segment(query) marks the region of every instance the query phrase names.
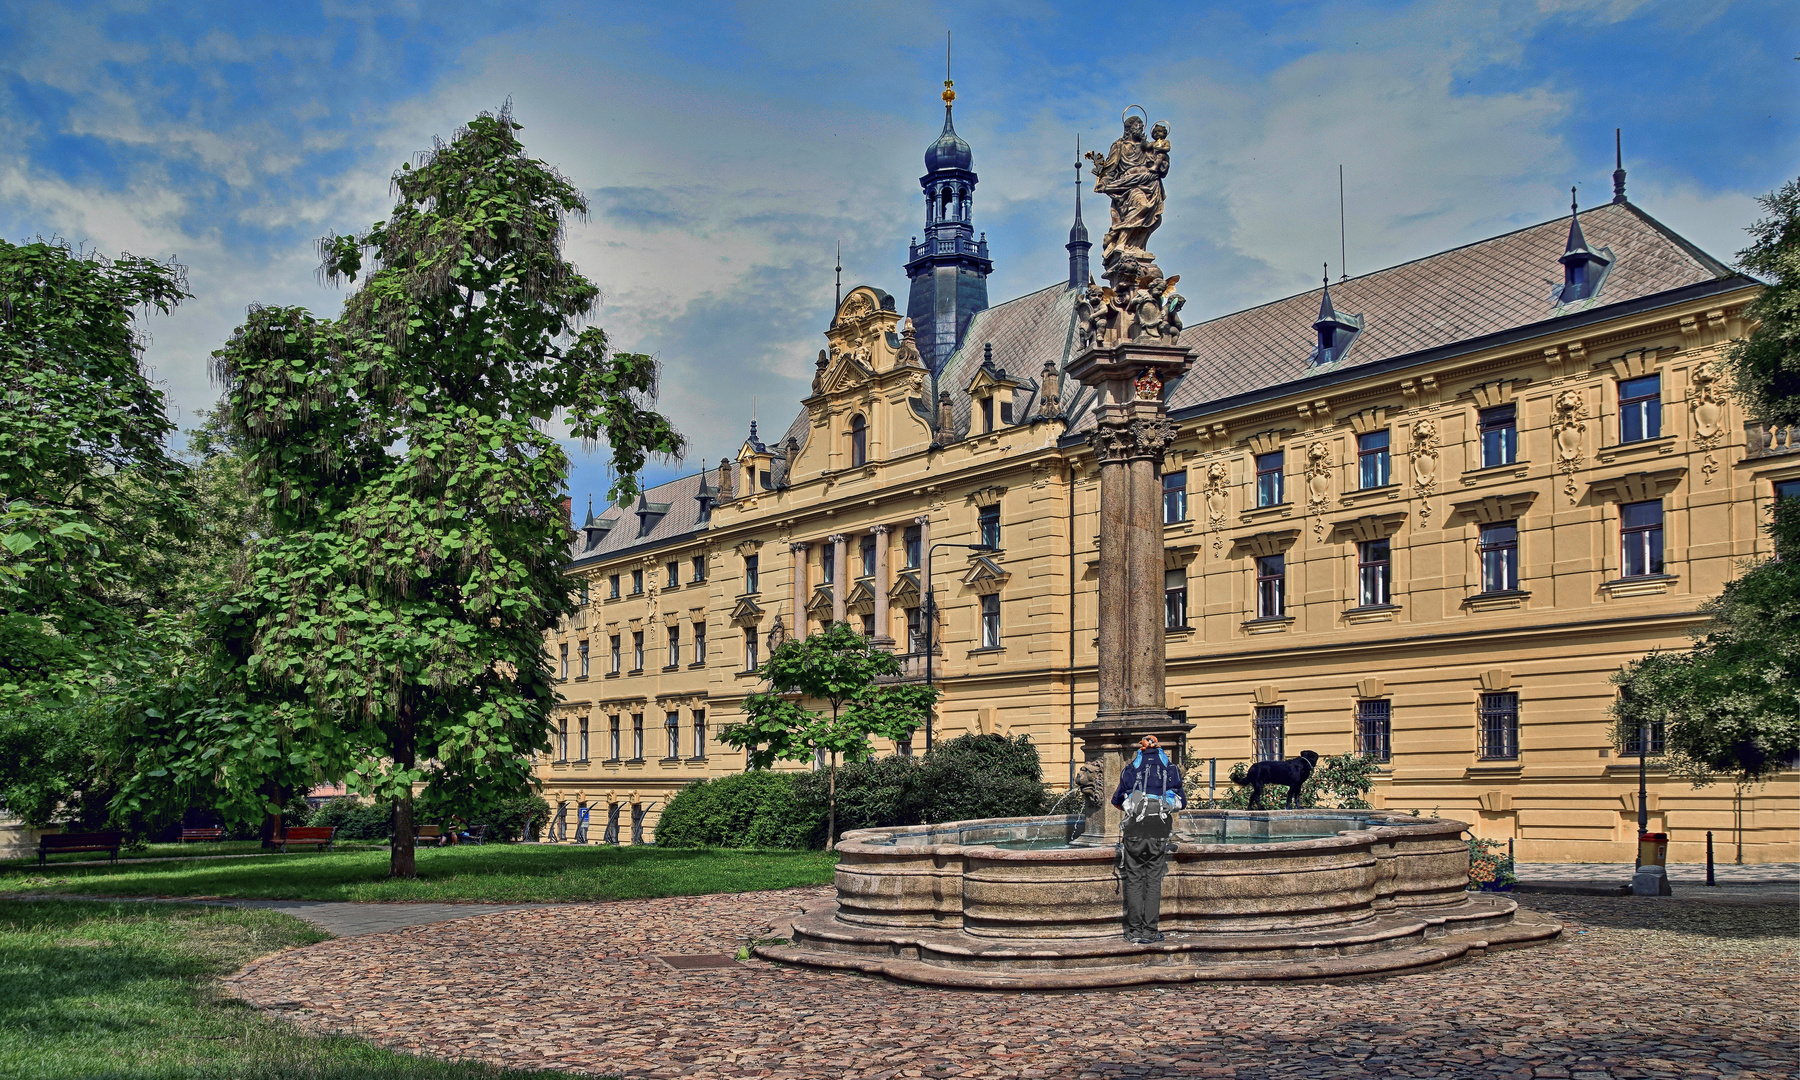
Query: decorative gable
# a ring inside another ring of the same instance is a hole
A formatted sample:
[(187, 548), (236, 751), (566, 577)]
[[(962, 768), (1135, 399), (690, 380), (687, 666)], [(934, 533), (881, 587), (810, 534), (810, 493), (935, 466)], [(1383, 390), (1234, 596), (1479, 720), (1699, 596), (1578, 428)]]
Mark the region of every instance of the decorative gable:
[(748, 597), (739, 600), (730, 615), (730, 622), (736, 626), (749, 628), (758, 626), (764, 614), (764, 610)]
[(922, 603), (922, 596), (918, 574), (909, 572), (900, 574), (889, 591), (889, 601), (895, 606), (903, 609), (920, 607)]
[(987, 595), (999, 592), (1010, 579), (1012, 575), (986, 557), (977, 558), (969, 570), (962, 576), (962, 584), (977, 595)]
[(865, 581), (859, 581), (851, 590), (846, 598), (846, 612), (859, 615), (873, 615), (875, 608), (875, 595), (869, 584)]
[(808, 615), (821, 622), (831, 620), (834, 611), (833, 594), (829, 587), (816, 589), (806, 607)]

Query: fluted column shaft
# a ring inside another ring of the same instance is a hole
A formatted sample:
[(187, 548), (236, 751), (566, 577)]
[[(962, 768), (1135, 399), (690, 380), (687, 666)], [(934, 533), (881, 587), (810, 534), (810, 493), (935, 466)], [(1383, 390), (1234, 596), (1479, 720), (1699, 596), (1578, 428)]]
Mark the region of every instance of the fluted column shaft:
[(874, 576), (871, 586), (874, 593), (874, 629), (873, 640), (878, 646), (891, 647), (894, 639), (891, 634), (889, 607), (889, 526), (882, 524), (871, 527), (871, 532), (874, 539)]
[(1127, 541), (1131, 550), (1127, 573), (1129, 632), (1127, 663), (1127, 711), (1138, 713), (1165, 711), (1166, 653), (1161, 583), (1164, 561), (1159, 503), (1158, 454), (1156, 460), (1140, 455), (1129, 462), (1130, 508)]
[(797, 639), (808, 636), (808, 619), (806, 611), (806, 604), (808, 597), (808, 559), (811, 543), (790, 543), (793, 573), (793, 634)]
[[(918, 568), (920, 587), (921, 612), (920, 616), (921, 634), (925, 631), (924, 621), (929, 615), (928, 599), (931, 595), (930, 564), (930, 517), (928, 513), (913, 518), (914, 524), (918, 526), (920, 531), (920, 564)], [(907, 647), (910, 652), (914, 645), (909, 641)]]
[(1110, 452), (1103, 446), (1100, 453), (1101, 482), (1099, 522), (1098, 639), (1097, 660), (1099, 721), (1118, 717), (1126, 708), (1129, 587), (1127, 543), (1130, 502), (1129, 463), (1122, 453)]
[(833, 534), (827, 538), (832, 547), (828, 557), (832, 558), (833, 572), (832, 595), (834, 623), (843, 623), (846, 618), (846, 603), (847, 593), (846, 580), (848, 576), (847, 557), (847, 537), (843, 534)]

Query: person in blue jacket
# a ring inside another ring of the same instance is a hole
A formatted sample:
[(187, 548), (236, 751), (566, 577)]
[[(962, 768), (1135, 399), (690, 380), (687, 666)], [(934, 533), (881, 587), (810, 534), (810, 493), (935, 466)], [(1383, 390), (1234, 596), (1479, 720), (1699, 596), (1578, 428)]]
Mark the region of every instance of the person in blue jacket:
[(1118, 850), (1124, 897), (1124, 936), (1128, 942), (1143, 944), (1162, 940), (1164, 935), (1158, 931), (1162, 883), (1175, 843), (1172, 837), (1175, 813), (1185, 806), (1185, 794), (1180, 770), (1160, 747), (1157, 737), (1151, 734), (1140, 740), (1137, 754), (1121, 773), (1119, 784), (1110, 802), (1125, 813)]

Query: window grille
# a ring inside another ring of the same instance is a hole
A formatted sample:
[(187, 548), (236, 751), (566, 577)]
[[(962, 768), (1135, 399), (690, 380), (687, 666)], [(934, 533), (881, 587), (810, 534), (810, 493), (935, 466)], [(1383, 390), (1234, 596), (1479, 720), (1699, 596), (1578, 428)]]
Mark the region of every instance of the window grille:
[(1513, 692), (1482, 693), (1479, 706), (1480, 756), (1484, 759), (1514, 760), (1519, 757), (1518, 736), (1518, 694)]
[(1639, 728), (1632, 731), (1625, 741), (1623, 756), (1634, 758), (1640, 756), (1662, 756), (1665, 752), (1665, 728), (1663, 722), (1656, 721), (1649, 724), (1649, 744), (1647, 754), (1644, 748), (1643, 729)]
[(1285, 755), (1285, 705), (1259, 705), (1254, 708), (1254, 732), (1256, 761), (1282, 760)]
[(1391, 761), (1391, 702), (1385, 699), (1364, 699), (1356, 702), (1356, 726), (1357, 750), (1360, 755), (1381, 762)]

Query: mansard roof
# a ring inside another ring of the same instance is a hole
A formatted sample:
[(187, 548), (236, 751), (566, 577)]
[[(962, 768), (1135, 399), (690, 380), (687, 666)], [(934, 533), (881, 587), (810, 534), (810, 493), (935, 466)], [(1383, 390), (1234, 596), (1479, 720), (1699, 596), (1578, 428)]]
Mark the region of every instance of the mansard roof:
[[(577, 565), (604, 557), (614, 557), (640, 549), (650, 549), (690, 536), (704, 528), (699, 497), (707, 473), (700, 472), (645, 489), (638, 501), (627, 507), (610, 506), (592, 517), (602, 524), (610, 523), (611, 527), (590, 544), (586, 533), (577, 528), (569, 548), (570, 563)], [(657, 506), (665, 505), (669, 508), (647, 533), (639, 535), (638, 511), (641, 504)]]
[(962, 346), (953, 354), (938, 376), (937, 389), (950, 390), (957, 437), (965, 436), (971, 429), (972, 403), (965, 389), (971, 384), (987, 356), (986, 346), (992, 345), (992, 363), (1024, 384), (1014, 400), (1015, 424), (1031, 418), (1040, 388), (1037, 381), (1047, 355), (1054, 359), (1059, 372), (1073, 356), (1075, 292), (1062, 282), (977, 313), (971, 321)]

